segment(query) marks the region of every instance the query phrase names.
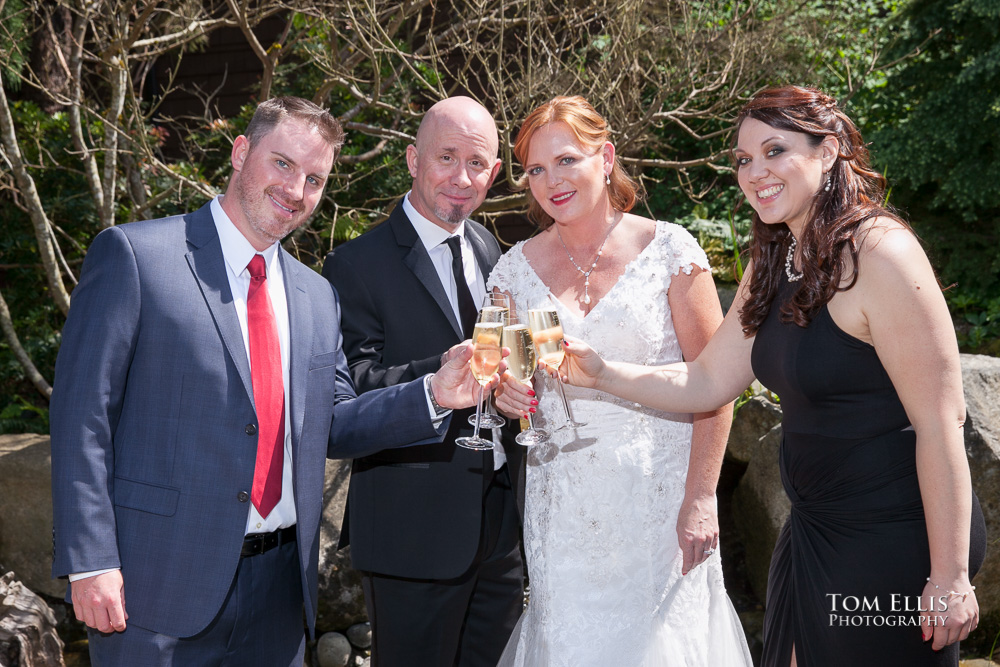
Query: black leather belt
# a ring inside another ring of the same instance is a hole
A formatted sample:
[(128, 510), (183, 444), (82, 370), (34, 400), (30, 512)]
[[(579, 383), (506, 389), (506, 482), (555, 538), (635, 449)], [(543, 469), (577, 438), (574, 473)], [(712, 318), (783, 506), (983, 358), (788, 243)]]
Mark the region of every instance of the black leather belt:
[(296, 537), (296, 526), (294, 525), (268, 533), (264, 533), (250, 534), (245, 536), (241, 552), (241, 557), (248, 557), (262, 554), (272, 549), (287, 543), (295, 541)]

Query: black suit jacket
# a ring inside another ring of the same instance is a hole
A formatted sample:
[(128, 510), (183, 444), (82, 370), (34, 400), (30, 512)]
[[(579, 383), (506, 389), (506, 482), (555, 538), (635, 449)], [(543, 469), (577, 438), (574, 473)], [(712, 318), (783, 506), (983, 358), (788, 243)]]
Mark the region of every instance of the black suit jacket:
[[(341, 545), (350, 543), (354, 568), (386, 575), (430, 579), (449, 579), (462, 575), (472, 563), (479, 546), (483, 493), (493, 469), (493, 454), (456, 447), (455, 438), (472, 430), (467, 424), (468, 410), (456, 412), (443, 443), (386, 451), (354, 460)], [(438, 370), (441, 354), (464, 337), (432, 261), (402, 207), (398, 205), (386, 222), (328, 254), (322, 273), (334, 285), (341, 299), (344, 348), (358, 393), (407, 381)], [(487, 277), (501, 254), (497, 240), (480, 224), (466, 220), (467, 233), (483, 276)], [(504, 430), (503, 442), (513, 483), (523, 497), (523, 448), (514, 443), (510, 427)]]

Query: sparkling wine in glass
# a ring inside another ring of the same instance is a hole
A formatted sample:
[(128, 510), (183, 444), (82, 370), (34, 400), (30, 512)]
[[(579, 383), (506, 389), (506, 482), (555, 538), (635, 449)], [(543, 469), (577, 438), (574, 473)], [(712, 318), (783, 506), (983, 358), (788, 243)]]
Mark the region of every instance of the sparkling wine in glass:
[[(554, 368), (558, 368), (564, 360), (565, 355), (563, 330), (556, 311), (552, 309), (530, 309), (528, 313), (528, 322), (538, 354), (539, 359)], [(566, 399), (561, 379), (557, 376), (556, 380), (558, 392), (564, 409), (565, 417), (565, 423), (556, 429), (573, 428), (585, 425), (585, 423), (576, 421), (573, 417)]]
[[(510, 348), (510, 353), (507, 359), (509, 373), (518, 381), (524, 383), (529, 382), (535, 370), (536, 362), (536, 352), (531, 332), (527, 324), (517, 323), (516, 318), (511, 318), (511, 324), (503, 328), (502, 346)], [(539, 444), (548, 440), (549, 436), (547, 432), (533, 426), (532, 415), (529, 411), (527, 417), (529, 428), (518, 434), (515, 439), (519, 444), (527, 446)]]
[[(507, 325), (509, 318), (509, 303), (506, 294), (490, 292), (484, 298), (482, 307), (478, 315), (477, 322), (498, 322)], [(491, 395), (486, 395), (486, 405), (480, 420), (481, 428), (497, 428), (506, 425), (506, 419), (494, 411), (492, 405)], [(475, 425), (476, 415), (470, 415), (468, 419), (470, 425)]]
[(461, 437), (456, 439), (456, 444), (463, 447), (476, 450), (486, 450), (494, 448), (492, 441), (479, 437), (479, 431), (481, 426), (482, 406), (484, 389), (498, 369), (501, 361), (501, 342), (503, 326), (503, 322), (480, 322), (475, 325), (473, 336), (474, 350), (471, 362), (471, 370), (474, 377), (480, 384), (480, 394), (477, 408), (474, 434), (470, 437)]

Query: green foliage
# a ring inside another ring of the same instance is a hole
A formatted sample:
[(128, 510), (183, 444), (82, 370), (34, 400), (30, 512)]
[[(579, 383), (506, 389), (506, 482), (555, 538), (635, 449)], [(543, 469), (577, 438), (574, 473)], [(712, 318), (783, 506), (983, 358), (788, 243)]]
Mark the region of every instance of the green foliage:
[(910, 0), (890, 25), (894, 40), (882, 58), (891, 63), (920, 47), (919, 54), (891, 66), (884, 84), (859, 94), (858, 105), (866, 110), (864, 131), (878, 164), (893, 175), (893, 203), (905, 213), (920, 234), (944, 285), (956, 285), (949, 297), (963, 349), (997, 354), (1000, 350), (997, 304), (1000, 296), (1000, 133), (997, 128), (1000, 117), (1000, 4), (994, 0)]
[(736, 284), (742, 277), (743, 266), (741, 254), (749, 246), (750, 218), (741, 216), (737, 217), (730, 212), (725, 219), (709, 217), (707, 205), (696, 205), (690, 214), (677, 218), (675, 222), (686, 228), (698, 240), (699, 244), (705, 251), (712, 269), (713, 277), (717, 283)]
[(0, 70), (6, 87), (13, 92), (21, 89), (21, 73), (26, 61), (25, 51), (21, 48), (24, 42), (30, 42), (30, 25), (28, 20), (30, 14), (23, 0), (8, 0), (0, 4)]
[(884, 86), (870, 90), (866, 103), (873, 113), (869, 126), (876, 131), (868, 137), (873, 140), (880, 159), (909, 190), (909, 194), (921, 208), (949, 211), (957, 225), (983, 219), (984, 214), (995, 216), (1000, 205), (1000, 132), (996, 131), (1000, 115), (1000, 4), (993, 0), (912, 0), (892, 26), (898, 38), (884, 56), (888, 60), (901, 57), (927, 42), (920, 54), (892, 68)]
[(32, 433), (47, 434), (49, 430), (49, 413), (48, 408), (29, 402), (19, 395), (15, 395), (12, 401), (0, 410), (0, 434)]
[(1000, 296), (985, 300), (967, 290), (958, 289), (946, 292), (946, 296), (956, 324), (956, 331), (961, 349), (966, 352), (981, 353), (1000, 357)]

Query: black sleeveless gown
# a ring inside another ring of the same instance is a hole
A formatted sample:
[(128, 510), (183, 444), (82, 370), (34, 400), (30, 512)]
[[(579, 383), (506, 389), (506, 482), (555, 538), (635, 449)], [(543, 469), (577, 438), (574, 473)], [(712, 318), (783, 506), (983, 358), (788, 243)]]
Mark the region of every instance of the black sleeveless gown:
[[(791, 514), (780, 534), (771, 561), (766, 604), (763, 666), (789, 667), (793, 644), (799, 667), (930, 666), (958, 666), (958, 643), (936, 652), (922, 641), (917, 616), (946, 616), (940, 609), (920, 611), (918, 601), (931, 569), (928, 540), (915, 463), (915, 436), (899, 398), (873, 347), (838, 329), (825, 305), (806, 328), (780, 321), (779, 307), (798, 287), (783, 276), (779, 292), (753, 346), (752, 365), (758, 380), (780, 397), (783, 414), (783, 439), (780, 450), (781, 479), (792, 504)], [(981, 566), (986, 549), (985, 524), (979, 503), (974, 494), (970, 551), (970, 579)]]

